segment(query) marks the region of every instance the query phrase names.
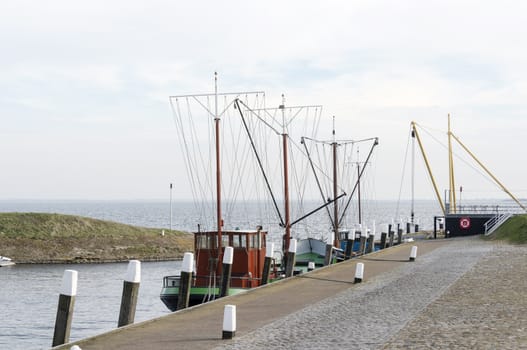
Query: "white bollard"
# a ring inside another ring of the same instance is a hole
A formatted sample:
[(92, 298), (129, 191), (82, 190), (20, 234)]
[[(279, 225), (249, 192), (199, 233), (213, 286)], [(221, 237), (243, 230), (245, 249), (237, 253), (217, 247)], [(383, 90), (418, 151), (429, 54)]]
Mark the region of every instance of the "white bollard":
[(192, 273), (194, 268), (194, 257), (193, 253), (189, 252), (185, 252), (184, 255), (181, 269), (183, 272)]
[(123, 284), (123, 288), (120, 311), (118, 322), (118, 327), (120, 327), (134, 323), (138, 295), (141, 278), (141, 264), (139, 260), (130, 260), (127, 269)]
[(266, 257), (269, 258), (273, 258), (274, 250), (275, 243), (269, 243), (267, 246), (266, 253)]
[(296, 253), (297, 249), (297, 240), (295, 239), (291, 239), (290, 242), (288, 251), (291, 253)]
[(194, 254), (190, 252), (186, 252), (184, 255), (181, 269), (180, 278), (180, 284), (178, 294), (177, 311), (189, 307), (189, 302), (190, 293), (192, 278), (192, 273), (194, 269)]
[(315, 268), (315, 262), (311, 261), (308, 262), (308, 266), (307, 270), (310, 271), (314, 270)]
[[(228, 295), (230, 287), (232, 271), (233, 257), (234, 252), (233, 247), (227, 246), (224, 251), (223, 260), (222, 271), (222, 275), (220, 289), (220, 298)], [(249, 283), (253, 283), (250, 280)]]
[(59, 299), (52, 345), (53, 346), (61, 345), (69, 342), (69, 339), (71, 327), (72, 317), (77, 290), (78, 272), (75, 270), (65, 270), (64, 273), (61, 285), (61, 291)]
[(293, 276), (296, 256), (297, 244), (297, 240), (295, 239), (291, 239), (289, 244), (289, 248), (286, 257), (287, 257), (286, 262), (286, 268), (285, 273), (286, 271), (286, 277), (290, 277)]
[(415, 260), (417, 256), (417, 246), (412, 246), (409, 259), (411, 261), (415, 261)]
[(357, 263), (356, 267), (355, 278), (354, 282), (357, 283), (358, 283), (362, 282), (364, 274), (364, 264), (362, 263)]
[(231, 339), (234, 337), (236, 329), (236, 306), (234, 305), (225, 305), (224, 310), (223, 326), (222, 339)]
[(262, 283), (260, 284), (264, 285), (268, 283), (271, 270), (271, 266), (274, 253), (274, 243), (268, 243), (267, 246), (266, 253), (262, 275)]
[(223, 264), (231, 264), (232, 266), (233, 260), (233, 247), (227, 246), (225, 249), (223, 259)]

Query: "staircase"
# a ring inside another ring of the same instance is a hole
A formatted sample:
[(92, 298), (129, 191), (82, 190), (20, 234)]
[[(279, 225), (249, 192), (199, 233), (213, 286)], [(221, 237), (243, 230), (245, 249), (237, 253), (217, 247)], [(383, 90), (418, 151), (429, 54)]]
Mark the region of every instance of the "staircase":
[(505, 222), (511, 217), (514, 215), (510, 213), (502, 213), (504, 214), (499, 214), (495, 216), (484, 224), (485, 230), (485, 236), (487, 236), (491, 234)]

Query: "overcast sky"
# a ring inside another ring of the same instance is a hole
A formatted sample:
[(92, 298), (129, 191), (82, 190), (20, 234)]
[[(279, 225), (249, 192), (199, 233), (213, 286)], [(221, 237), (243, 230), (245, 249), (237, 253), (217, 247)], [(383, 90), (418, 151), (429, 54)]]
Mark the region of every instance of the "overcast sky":
[[(213, 91), (213, 72), (218, 71), (222, 91), (263, 90), (278, 104), (282, 92), (294, 104), (323, 104), (329, 132), (332, 114), (336, 116), (342, 138), (380, 137), (380, 143), (372, 170), (378, 199), (398, 199), (402, 168), (411, 120), (434, 129), (446, 130), (447, 114), (451, 112), (454, 131), (511, 191), (527, 198), (527, 164), (524, 154), (527, 144), (527, 3), (522, 1), (431, 1), (413, 0), (391, 1), (111, 1), (41, 1), (5, 0), (0, 2), (0, 162), (0, 199), (165, 199), (170, 182), (176, 183), (174, 198), (188, 198), (179, 176), (186, 176), (175, 161), (176, 134), (168, 100), (169, 95)], [(457, 184), (463, 186), (465, 196), (502, 197), (497, 188), (458, 161)], [(429, 144), (441, 192), (447, 187), (447, 153)], [(422, 160), (418, 157), (416, 197), (433, 199), (433, 193), (423, 170)]]

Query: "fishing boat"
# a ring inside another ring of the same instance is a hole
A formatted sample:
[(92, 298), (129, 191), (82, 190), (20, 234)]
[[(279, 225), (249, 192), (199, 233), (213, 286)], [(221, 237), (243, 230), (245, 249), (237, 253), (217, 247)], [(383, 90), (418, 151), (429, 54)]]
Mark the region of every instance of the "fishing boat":
[[(216, 245), (219, 235), (218, 231), (206, 232), (196, 232), (194, 236), (195, 242), (196, 270), (192, 277), (193, 278), (189, 302), (189, 306), (205, 303), (220, 297), (219, 276), (221, 275), (218, 271), (225, 246), (233, 247), (233, 259), (231, 279), (228, 295), (233, 295), (262, 284), (262, 274), (266, 250), (266, 231), (258, 230), (234, 231), (221, 231), (222, 250), (218, 249)], [(180, 282), (181, 276), (164, 276), (162, 291), (160, 297), (164, 304), (172, 311), (177, 311)]]
[[(207, 222), (212, 221), (211, 229), (202, 231), (200, 223), (197, 230), (194, 234), (194, 248), (195, 268), (193, 273), (189, 301), (190, 306), (210, 301), (219, 297), (219, 285), (222, 272), (222, 262), (225, 246), (233, 247), (233, 260), (231, 286), (228, 291), (228, 295), (232, 295), (261, 284), (261, 268), (266, 252), (266, 232), (260, 229), (254, 230), (224, 230), (224, 222), (222, 200), (222, 179), (221, 136), (221, 126), (222, 118), (235, 99), (242, 95), (263, 95), (263, 92), (249, 93), (225, 93), (219, 94), (217, 88), (217, 75), (215, 75), (215, 91), (211, 94), (187, 95), (170, 96), (170, 101), (180, 141), (182, 147), (189, 155), (185, 160), (186, 168), (189, 172), (190, 182), (193, 191), (199, 192), (201, 183), (211, 184), (209, 189), (213, 193), (214, 201), (202, 204), (211, 209), (197, 211), (216, 214), (214, 219), (203, 218)], [(179, 294), (181, 275), (164, 276), (160, 298), (170, 311), (177, 311)], [(211, 124), (195, 126), (194, 122), (202, 122), (193, 118), (194, 114), (182, 112), (184, 108), (197, 101), (205, 111), (205, 119), (212, 119), (212, 130), (208, 136), (210, 140), (202, 140), (193, 131), (209, 127)], [(207, 158), (200, 161), (189, 158), (192, 154), (188, 147), (193, 142), (199, 150), (197, 153), (207, 153)], [(203, 176), (210, 172), (215, 173), (215, 178), (209, 180)], [(202, 169), (198, 163), (208, 163), (214, 166), (214, 170), (210, 169), (205, 164)], [(221, 107), (217, 100), (226, 101)], [(205, 151), (201, 152), (200, 147), (204, 147)], [(185, 133), (190, 131), (190, 137)]]
[[(292, 141), (288, 131), (292, 119), (297, 118), (301, 111), (314, 110), (320, 115), (321, 106), (304, 106), (286, 107), (283, 95), (282, 104), (277, 108), (265, 108), (264, 92), (218, 93), (216, 75), (214, 94), (170, 96), (170, 100), (181, 142), (181, 149), (199, 154), (199, 159), (184, 158), (194, 192), (200, 195), (204, 193), (199, 187), (209, 183), (207, 192), (213, 192), (214, 206), (203, 202), (198, 211), (208, 214), (214, 211), (214, 228), (202, 230), (200, 224), (194, 235), (194, 246), (195, 268), (192, 277), (189, 305), (194, 305), (216, 299), (220, 296), (219, 284), (222, 273), (222, 260), (226, 246), (233, 247), (233, 261), (230, 285), (227, 295), (233, 295), (266, 283), (262, 275), (264, 260), (267, 253), (274, 258), (269, 280), (275, 280), (284, 276), (293, 225), (308, 217), (304, 214), (297, 220), (292, 220), (289, 193), (289, 151), (288, 144)], [(274, 251), (267, 252), (268, 238), (268, 231), (263, 229), (261, 225), (254, 225), (257, 229), (242, 230), (238, 227), (226, 228), (229, 223), (224, 221), (224, 185), (227, 181), (234, 184), (235, 192), (226, 198), (237, 196), (246, 185), (251, 193), (255, 191), (257, 182), (265, 189), (266, 197), (275, 214), (277, 225), (282, 231), (282, 250), (277, 252), (278, 258)], [(164, 276), (160, 298), (167, 307), (174, 312), (177, 308), (181, 275)], [(187, 107), (193, 102), (198, 104), (214, 122), (206, 124), (213, 127), (207, 138), (197, 137), (196, 116), (193, 112), (186, 113), (181, 110)], [(280, 147), (279, 153), (281, 166), (279, 186), (272, 182), (277, 177), (269, 175), (265, 165), (271, 162), (266, 157), (277, 156), (276, 149), (271, 149), (268, 140), (278, 135)], [(228, 140), (235, 144), (231, 151), (223, 150), (221, 139), (225, 129), (236, 130)], [(222, 117), (231, 122), (235, 116), (227, 114), (233, 110), (237, 113), (238, 125), (220, 129)], [(192, 142), (198, 144), (213, 140), (212, 147), (196, 151), (197, 146), (188, 146)], [(253, 162), (254, 166), (251, 173), (241, 176), (232, 170), (246, 169), (249, 162)], [(280, 187), (283, 195), (283, 210), (280, 210), (274, 188)], [(333, 199), (311, 211), (313, 213), (332, 204)], [(215, 174), (214, 180), (198, 178), (210, 173)], [(252, 152), (243, 152), (241, 145), (244, 141)], [(256, 123), (263, 126), (265, 131), (255, 132)], [(286, 110), (294, 116), (289, 120), (286, 116)], [(255, 133), (260, 135), (260, 142), (254, 137)], [(185, 131), (190, 132), (191, 136), (185, 136)], [(202, 167), (201, 163), (208, 164)]]
[(0, 256), (0, 267), (3, 267), (15, 265), (15, 263), (11, 260), (13, 259), (4, 256)]

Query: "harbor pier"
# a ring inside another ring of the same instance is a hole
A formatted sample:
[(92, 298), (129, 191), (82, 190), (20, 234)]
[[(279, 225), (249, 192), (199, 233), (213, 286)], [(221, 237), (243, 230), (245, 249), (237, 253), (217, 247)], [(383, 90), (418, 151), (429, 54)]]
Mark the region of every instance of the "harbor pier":
[[(382, 348), (386, 344), (391, 344), (395, 347), (413, 344), (426, 344), (438, 340), (446, 341), (450, 338), (440, 333), (435, 340), (423, 333), (409, 331), (405, 328), (412, 320), (425, 317), (430, 307), (446, 296), (461, 304), (449, 309), (451, 320), (468, 323), (463, 318), (463, 305), (470, 294), (453, 296), (448, 295), (449, 288), (463, 282), (462, 276), (471, 274), (473, 269), (480, 261), (493, 258), (503, 248), (508, 255), (507, 246), (484, 241), (476, 237), (420, 241), (400, 245), (254, 289), (248, 292), (190, 308), (156, 319), (124, 327), (110, 332), (53, 349), (70, 349), (75, 343), (84, 350), (97, 349), (226, 349), (233, 348), (256, 349), (262, 348), (285, 349), (326, 348), (330, 346), (342, 346), (346, 348)], [(236, 337), (229, 340), (222, 339), (222, 326), (224, 307), (229, 304), (236, 305), (237, 313)], [(364, 283), (353, 284), (356, 263), (364, 263)], [(485, 289), (500, 290), (500, 281), (487, 279)], [(417, 246), (419, 254), (413, 263), (408, 258), (412, 246)], [(428, 319), (428, 324), (420, 324), (417, 328), (437, 328), (432, 319)], [(478, 322), (487, 322), (481, 318), (472, 320), (472, 327), (479, 327)], [(520, 340), (504, 336), (509, 344)], [(527, 300), (519, 304), (519, 310), (526, 307)], [(510, 279), (511, 273), (502, 270), (503, 275)], [(499, 320), (494, 327), (507, 324)], [(510, 304), (518, 309), (518, 300)], [(488, 298), (492, 298), (491, 294), (480, 293)], [(444, 312), (442, 307), (432, 312)], [(527, 337), (525, 331), (518, 336)], [(463, 341), (475, 341), (467, 337)], [(442, 348), (437, 342), (435, 348)], [(481, 281), (475, 285), (482, 287)], [(498, 312), (493, 317), (500, 317)]]

